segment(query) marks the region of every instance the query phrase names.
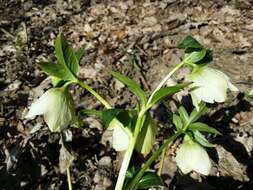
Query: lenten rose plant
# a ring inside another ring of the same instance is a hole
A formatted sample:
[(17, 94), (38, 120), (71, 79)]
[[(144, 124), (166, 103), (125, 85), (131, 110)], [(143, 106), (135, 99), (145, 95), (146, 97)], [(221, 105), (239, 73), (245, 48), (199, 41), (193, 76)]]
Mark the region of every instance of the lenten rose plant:
[[(49, 61), (38, 64), (42, 70), (52, 78), (53, 87), (47, 91), (37, 100), (31, 104), (30, 109), (26, 117), (30, 119), (37, 115), (42, 115), (51, 132), (58, 132), (74, 123), (78, 116), (94, 115), (98, 117), (103, 121), (104, 125), (107, 130), (112, 130), (112, 147), (117, 151), (124, 151), (124, 156), (115, 186), (115, 190), (127, 190), (146, 189), (156, 186), (163, 186), (163, 182), (159, 173), (149, 170), (150, 165), (161, 156), (160, 167), (162, 169), (165, 154), (161, 153), (178, 138), (184, 139), (176, 152), (176, 162), (180, 171), (184, 174), (192, 172), (196, 172), (203, 175), (209, 175), (211, 168), (211, 162), (206, 149), (216, 146), (206, 139), (205, 134), (221, 135), (218, 130), (199, 121), (202, 116), (207, 113), (209, 105), (215, 102), (220, 103), (226, 101), (227, 95), (227, 89), (234, 91), (238, 91), (227, 75), (216, 69), (209, 67), (208, 63), (212, 61), (212, 51), (203, 47), (199, 42), (192, 37), (188, 36), (179, 44), (178, 48), (183, 49), (185, 54), (181, 62), (174, 67), (162, 80), (150, 95), (143, 90), (137, 82), (117, 72), (111, 71), (112, 76), (126, 85), (131, 92), (137, 97), (138, 103), (133, 108), (125, 109), (113, 108), (105, 99), (89, 86), (78, 78), (79, 62), (84, 53), (84, 48), (76, 51), (70, 46), (62, 35), (59, 35), (55, 42), (55, 52), (57, 59), (57, 63), (53, 63)], [(152, 107), (182, 90), (188, 90), (195, 108), (189, 114), (180, 102), (178, 102), (179, 107), (172, 117), (171, 120), (175, 128), (173, 133), (168, 137), (164, 138), (162, 144), (158, 149), (154, 150), (154, 145), (156, 142), (157, 126), (150, 111)], [(89, 92), (102, 104), (104, 108), (99, 110), (80, 110), (80, 113), (76, 113), (72, 96), (69, 92), (69, 86), (78, 84)], [(181, 67), (191, 67), (191, 72), (185, 82), (166, 87), (166, 81), (172, 77)], [(144, 163), (140, 165), (130, 164), (134, 150), (145, 157)], [(70, 173), (67, 169), (69, 189), (72, 189)]]

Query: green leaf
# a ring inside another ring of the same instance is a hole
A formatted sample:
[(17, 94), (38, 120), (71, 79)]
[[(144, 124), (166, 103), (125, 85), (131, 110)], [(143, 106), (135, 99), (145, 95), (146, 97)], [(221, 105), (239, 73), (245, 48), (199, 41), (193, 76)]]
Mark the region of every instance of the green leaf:
[(139, 190), (140, 189), (148, 189), (155, 186), (164, 186), (163, 182), (160, 176), (159, 177), (156, 173), (150, 172), (146, 172), (139, 182), (137, 186)]
[(78, 61), (78, 63), (79, 63), (85, 52), (85, 49), (84, 48), (80, 48), (75, 54)]
[(204, 57), (205, 58), (203, 58), (199, 61), (194, 64), (199, 64), (197, 65), (202, 64), (206, 64), (212, 61), (213, 60), (212, 51), (213, 50), (207, 49), (206, 48), (206, 53)]
[(199, 51), (194, 51), (190, 53), (185, 54), (184, 62), (188, 64), (195, 64), (200, 61), (205, 57), (206, 53), (206, 49), (203, 49)]
[[(57, 36), (55, 43), (55, 50), (57, 59), (59, 63), (59, 64), (64, 65), (64, 67), (68, 68), (73, 74), (77, 74), (77, 73), (79, 69), (79, 62), (74, 51), (68, 44), (66, 40), (63, 35), (62, 36), (61, 34)], [(78, 55), (79, 57), (80, 60), (80, 55)]]
[(190, 84), (188, 83), (184, 83), (186, 84), (179, 84), (174, 86), (166, 87), (159, 89), (153, 96), (151, 100), (151, 101), (148, 106), (149, 108), (151, 107), (159, 101), (168, 96), (172, 95), (176, 93), (188, 85)]
[(121, 82), (128, 86), (128, 87), (136, 96), (140, 98), (141, 104), (142, 105), (144, 106), (145, 105), (147, 101), (146, 96), (144, 92), (136, 82), (123, 75), (119, 74), (121, 73), (113, 72), (113, 71), (111, 72), (114, 77)]
[(209, 141), (197, 130), (195, 131), (193, 131), (194, 137), (195, 140), (200, 144), (205, 147), (215, 147), (215, 145), (210, 143), (211, 142), (207, 142)]
[(65, 80), (70, 80), (72, 76), (72, 75), (68, 69), (62, 65), (58, 64), (56, 64), (49, 62), (40, 62), (39, 64), (38, 62), (39, 67), (46, 73), (51, 76), (52, 76)]
[(189, 116), (186, 110), (183, 106), (180, 106), (178, 110), (178, 112), (180, 116), (180, 117), (182, 120), (184, 125), (188, 124), (189, 122)]
[(207, 108), (205, 103), (203, 102), (202, 102), (199, 104), (198, 111), (195, 107), (194, 110), (191, 112), (190, 117), (189, 119), (191, 123), (196, 121), (203, 115), (208, 111), (208, 108)]
[(197, 123), (193, 123), (189, 125), (188, 129), (194, 131), (196, 130), (206, 132), (215, 134), (220, 135), (222, 135), (219, 131), (214, 128), (211, 127), (206, 124), (199, 122), (195, 122)]
[(177, 130), (178, 131), (182, 130), (183, 127), (183, 123), (182, 123), (181, 119), (177, 114), (173, 113), (173, 122)]
[(111, 122), (119, 113), (123, 111), (122, 109), (108, 109), (104, 111), (103, 111), (101, 115), (103, 121), (107, 127), (108, 127)]
[(151, 151), (155, 142), (157, 131), (157, 129), (154, 121), (150, 115), (151, 114), (147, 113), (145, 121), (142, 128), (141, 127), (141, 131), (139, 134), (138, 139), (138, 143), (136, 143), (135, 149), (140, 153), (144, 155), (145, 158)]
[(188, 48), (193, 49), (202, 49), (203, 47), (197, 40), (190, 36), (187, 36), (187, 37), (183, 39), (183, 40), (178, 46), (178, 48), (183, 49), (190, 49)]
[(65, 81), (60, 78), (52, 76), (51, 79), (52, 83), (54, 87), (60, 87), (62, 86), (67, 82)]

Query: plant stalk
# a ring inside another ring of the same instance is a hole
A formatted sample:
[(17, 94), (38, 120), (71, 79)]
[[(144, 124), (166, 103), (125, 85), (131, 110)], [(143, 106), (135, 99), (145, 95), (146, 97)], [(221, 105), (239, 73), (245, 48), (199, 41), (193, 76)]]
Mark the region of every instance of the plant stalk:
[(151, 101), (155, 93), (161, 88), (162, 88), (162, 87), (171, 76), (180, 68), (185, 64), (183, 60), (182, 62), (176, 65), (177, 66), (173, 68), (166, 76), (159, 84), (152, 93), (148, 100), (148, 104), (147, 102), (148, 105)]
[(68, 188), (70, 190), (72, 190), (72, 184), (71, 180), (70, 167), (68, 167), (67, 170), (67, 174)]
[(150, 166), (153, 162), (153, 161), (157, 159), (161, 152), (172, 142), (179, 136), (183, 133), (180, 131), (181, 132), (176, 132), (176, 133), (166, 140), (165, 141), (152, 155), (146, 162), (142, 167), (140, 171), (137, 174), (130, 184), (128, 185), (126, 189), (129, 190), (136, 190), (137, 186), (137, 185), (139, 181), (142, 177), (145, 172)]
[(166, 152), (167, 148), (163, 149), (161, 156), (161, 159), (159, 164), (159, 168), (157, 174), (159, 176), (161, 176), (163, 170), (165, 157), (166, 156)]
[(85, 83), (77, 78), (73, 79), (75, 80), (75, 82), (88, 91), (93, 95), (103, 104), (105, 108), (110, 109), (112, 108), (110, 104), (101, 96), (94, 90), (89, 86)]
[(122, 190), (124, 183), (127, 170), (130, 163), (131, 158), (133, 153), (138, 136), (141, 128), (143, 124), (143, 119), (145, 115), (145, 112), (143, 111), (142, 110), (139, 114), (137, 119), (135, 128), (133, 137), (130, 141), (130, 143), (126, 152), (124, 156), (123, 162), (122, 162), (118, 178), (116, 184), (115, 190)]

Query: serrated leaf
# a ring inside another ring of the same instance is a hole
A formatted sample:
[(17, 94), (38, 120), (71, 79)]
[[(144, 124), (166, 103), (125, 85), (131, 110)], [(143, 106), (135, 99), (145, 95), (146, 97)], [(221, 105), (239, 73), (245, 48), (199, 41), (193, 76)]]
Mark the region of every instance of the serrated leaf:
[(151, 117), (149, 113), (147, 115), (144, 123), (140, 133), (138, 137), (138, 143), (136, 143), (135, 149), (140, 153), (144, 155), (145, 158), (151, 151), (155, 142), (157, 131), (157, 127), (156, 129), (155, 123)]
[(182, 123), (181, 119), (177, 114), (173, 113), (173, 122), (177, 130), (178, 131), (182, 130), (183, 127), (183, 123)]
[(145, 93), (136, 82), (125, 76), (120, 74), (121, 73), (113, 72), (113, 71), (111, 72), (114, 77), (121, 82), (128, 86), (129, 90), (131, 90), (138, 98), (139, 96), (140, 102), (141, 100), (141, 105), (145, 105), (147, 101)]
[(51, 63), (52, 62), (42, 62), (38, 63), (39, 67), (46, 73), (51, 76), (52, 76), (65, 80), (70, 80), (72, 76), (73, 75), (69, 72), (70, 71), (63, 66), (63, 65)]
[(178, 112), (180, 116), (180, 117), (182, 120), (184, 125), (188, 124), (189, 122), (189, 116), (186, 110), (183, 106), (180, 106), (178, 110)]
[(197, 108), (193, 108), (195, 109), (191, 112), (189, 119), (191, 123), (196, 121), (203, 115), (208, 111), (208, 108), (207, 108), (205, 103), (203, 102), (202, 102), (199, 104), (198, 111)]
[(146, 172), (139, 182), (137, 186), (138, 189), (148, 189), (152, 187), (159, 186), (164, 186), (163, 182), (160, 176), (159, 177), (156, 173), (150, 172)]
[(185, 49), (191, 48), (196, 49), (202, 49), (203, 47), (197, 40), (190, 36), (188, 36), (184, 38), (182, 42), (178, 45), (178, 48)]
[(193, 131), (194, 137), (195, 140), (200, 144), (205, 147), (215, 147), (215, 145), (211, 143), (197, 130), (195, 131)]
[(79, 62), (73, 49), (68, 44), (66, 40), (63, 35), (61, 35), (61, 34), (57, 36), (55, 43), (55, 50), (57, 59), (59, 64), (64, 65), (64, 67), (68, 68), (73, 74), (77, 74), (77, 73), (79, 69)]
[(149, 108), (151, 107), (159, 101), (168, 96), (172, 95), (176, 93), (188, 85), (190, 84), (188, 83), (184, 83), (186, 84), (179, 84), (174, 86), (166, 87), (159, 89), (153, 96), (148, 106)]
[(203, 49), (199, 51), (194, 51), (190, 53), (188, 53), (185, 55), (184, 62), (190, 64), (194, 64), (200, 61), (205, 57), (206, 53), (206, 49)]
[(197, 131), (195, 130), (206, 132), (215, 134), (220, 135), (222, 134), (217, 130), (216, 129), (211, 127), (204, 123), (198, 122), (194, 123), (193, 123), (189, 125), (188, 130)]

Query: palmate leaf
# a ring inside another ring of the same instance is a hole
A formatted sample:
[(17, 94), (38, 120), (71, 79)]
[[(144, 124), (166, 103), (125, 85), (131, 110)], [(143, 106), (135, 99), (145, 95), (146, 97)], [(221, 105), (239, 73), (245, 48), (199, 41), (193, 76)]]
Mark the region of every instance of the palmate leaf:
[(197, 130), (193, 132), (194, 139), (200, 144), (205, 147), (215, 147), (215, 145), (211, 143)]
[(194, 51), (190, 53), (185, 54), (184, 62), (188, 64), (192, 64), (197, 63), (203, 59), (206, 55), (206, 49), (203, 49), (199, 51)]
[(140, 99), (141, 105), (145, 106), (144, 105), (146, 104), (147, 100), (145, 93), (136, 82), (125, 76), (117, 72), (112, 71), (111, 74), (112, 72), (113, 77), (114, 77), (121, 82), (128, 86), (129, 90), (130, 90)]
[(180, 84), (168, 87), (165, 87), (158, 90), (153, 96), (148, 106), (148, 108), (152, 107), (155, 104), (159, 101), (160, 101), (164, 98), (168, 96), (172, 95), (176, 93), (191, 83), (186, 83), (184, 84)]
[(70, 71), (67, 68), (60, 64), (56, 64), (49, 62), (41, 62), (37, 64), (39, 65), (39, 67), (46, 73), (50, 76), (56, 77), (60, 79), (67, 80), (71, 79), (72, 75)]
[(173, 119), (172, 117), (173, 123), (175, 126), (178, 132), (179, 131), (183, 129), (183, 124), (181, 120), (181, 119), (177, 114), (173, 113)]
[(198, 111), (197, 108), (193, 108), (195, 109), (191, 112), (190, 117), (189, 119), (191, 123), (195, 122), (196, 121), (203, 115), (208, 111), (208, 108), (207, 108), (205, 103), (203, 102), (202, 102), (199, 104)]
[(178, 45), (178, 48), (183, 49), (202, 49), (203, 47), (197, 40), (190, 36), (188, 36), (184, 38), (182, 42)]
[(217, 130), (216, 129), (211, 127), (204, 123), (198, 122), (194, 123), (193, 123), (189, 125), (188, 130), (195, 131), (197, 130), (200, 131), (211, 133), (218, 135), (221, 135), (221, 133)]
[(82, 51), (78, 53), (78, 58), (77, 58), (75, 53), (73, 49), (68, 44), (66, 40), (63, 35), (62, 36), (61, 34), (57, 36), (55, 43), (55, 50), (57, 59), (59, 64), (64, 65), (64, 67), (68, 68), (73, 74), (77, 74), (77, 73), (79, 69), (79, 64), (80, 56), (82, 53)]

